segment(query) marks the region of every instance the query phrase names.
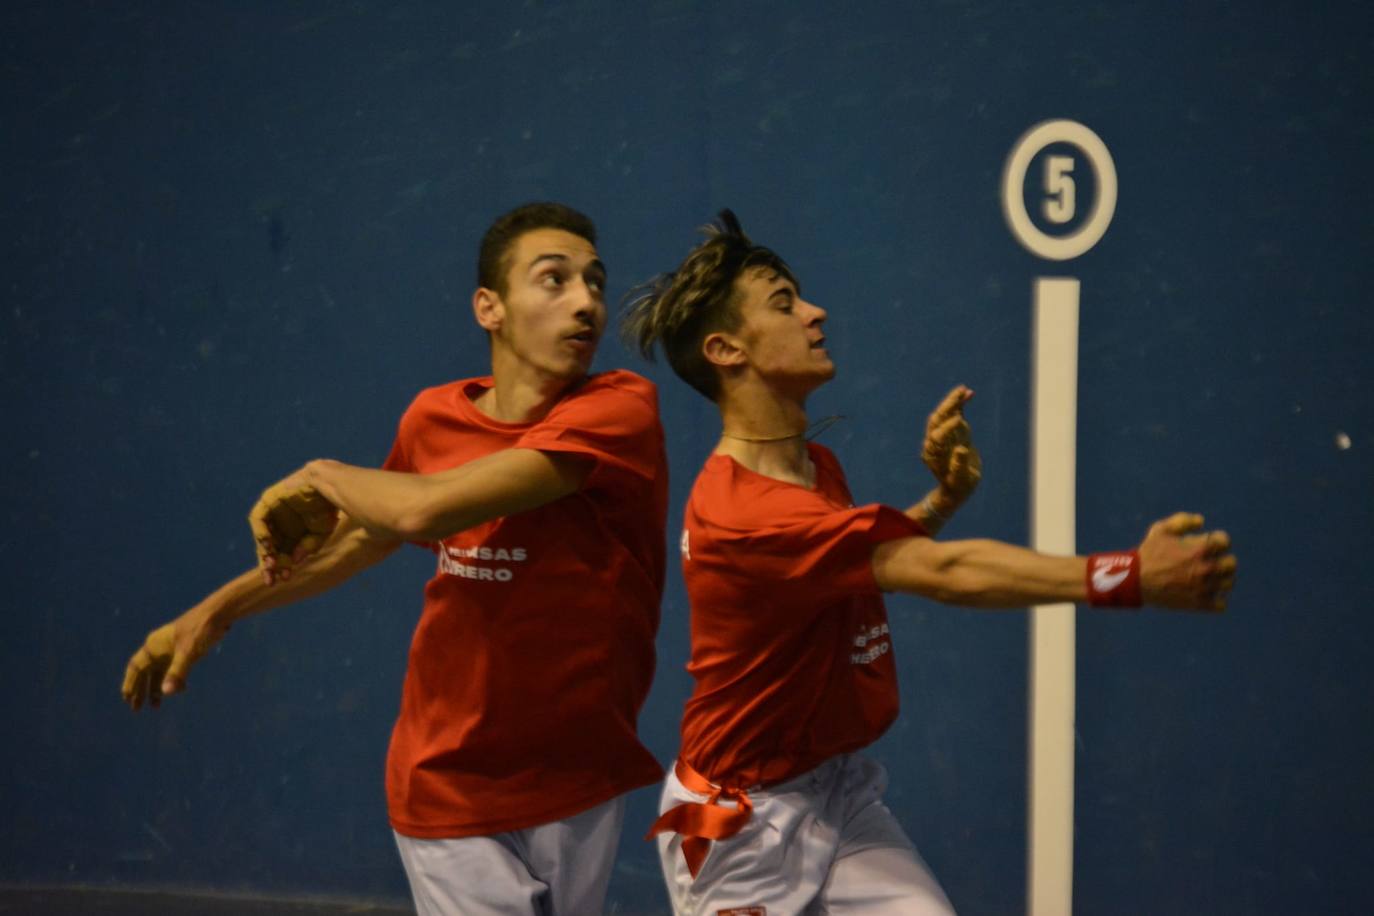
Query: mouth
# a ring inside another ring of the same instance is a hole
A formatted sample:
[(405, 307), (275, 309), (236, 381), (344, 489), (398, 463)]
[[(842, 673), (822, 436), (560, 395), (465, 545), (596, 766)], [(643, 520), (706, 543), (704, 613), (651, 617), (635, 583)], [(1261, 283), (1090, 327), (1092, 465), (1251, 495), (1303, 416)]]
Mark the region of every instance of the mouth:
[(822, 337), (814, 341), (810, 345), (812, 349), (817, 349), (821, 350), (825, 349), (825, 342), (826, 338)]
[(566, 335), (564, 339), (579, 348), (592, 348), (596, 346), (599, 336), (595, 330), (586, 327), (585, 329)]

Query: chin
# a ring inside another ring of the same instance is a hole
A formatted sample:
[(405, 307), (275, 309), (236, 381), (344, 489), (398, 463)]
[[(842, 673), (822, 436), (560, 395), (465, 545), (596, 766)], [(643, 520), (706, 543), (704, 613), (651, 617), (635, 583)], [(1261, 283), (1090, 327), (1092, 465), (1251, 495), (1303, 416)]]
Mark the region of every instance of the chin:
[(590, 374), (591, 368), (590, 363), (584, 365), (579, 363), (564, 367), (561, 370), (553, 373), (559, 378), (571, 383), (578, 381)]

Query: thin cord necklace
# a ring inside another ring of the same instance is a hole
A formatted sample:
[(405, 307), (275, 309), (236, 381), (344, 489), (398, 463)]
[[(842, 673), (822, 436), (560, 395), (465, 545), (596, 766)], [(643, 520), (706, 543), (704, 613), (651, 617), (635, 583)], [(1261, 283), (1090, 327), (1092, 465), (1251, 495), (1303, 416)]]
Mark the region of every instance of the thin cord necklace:
[(767, 443), (785, 441), (803, 437), (805, 432), (782, 436), (768, 437), (751, 437), (741, 436), (722, 431), (721, 435), (726, 438), (752, 443)]
[(750, 437), (737, 435), (722, 431), (723, 437), (751, 443), (767, 443), (785, 441), (805, 437), (808, 441), (818, 436), (835, 423), (846, 418), (842, 415), (830, 415), (819, 420), (806, 431), (788, 435), (768, 437)]

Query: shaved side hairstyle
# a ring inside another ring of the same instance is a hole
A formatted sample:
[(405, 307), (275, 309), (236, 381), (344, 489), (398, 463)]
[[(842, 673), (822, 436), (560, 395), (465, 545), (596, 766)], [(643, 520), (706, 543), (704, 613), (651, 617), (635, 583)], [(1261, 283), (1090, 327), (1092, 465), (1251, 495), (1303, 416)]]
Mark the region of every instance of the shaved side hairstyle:
[(551, 202), (534, 202), (520, 206), (497, 218), (487, 230), (482, 239), (479, 250), (477, 278), (480, 287), (494, 290), (504, 297), (508, 292), (507, 284), (511, 249), (518, 238), (528, 232), (540, 229), (555, 229), (565, 231), (585, 239), (595, 247), (596, 241), (596, 229), (592, 220), (580, 212), (562, 204)]
[(759, 269), (784, 277), (800, 289), (794, 276), (782, 258), (768, 248), (752, 243), (732, 210), (723, 209), (715, 222), (701, 229), (707, 237), (692, 250), (676, 270), (658, 276), (631, 291), (620, 325), (622, 339), (652, 362), (656, 345), (661, 347), (675, 373), (709, 400), (716, 401), (720, 394), (719, 376), (702, 352), (703, 341), (712, 333), (738, 331), (741, 321), (734, 283), (744, 272)]

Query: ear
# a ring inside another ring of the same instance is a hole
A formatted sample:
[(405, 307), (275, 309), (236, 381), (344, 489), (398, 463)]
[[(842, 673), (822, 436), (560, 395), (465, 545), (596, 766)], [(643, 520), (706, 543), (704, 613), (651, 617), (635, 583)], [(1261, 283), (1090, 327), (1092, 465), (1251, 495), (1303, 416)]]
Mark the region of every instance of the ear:
[(500, 329), (504, 320), (504, 305), (499, 294), (494, 290), (484, 287), (479, 287), (473, 294), (472, 305), (474, 316), (480, 327), (489, 332), (494, 332)]
[(742, 366), (747, 360), (747, 355), (737, 338), (730, 334), (722, 332), (713, 332), (704, 339), (702, 345), (702, 352), (708, 362), (714, 365), (723, 367)]

